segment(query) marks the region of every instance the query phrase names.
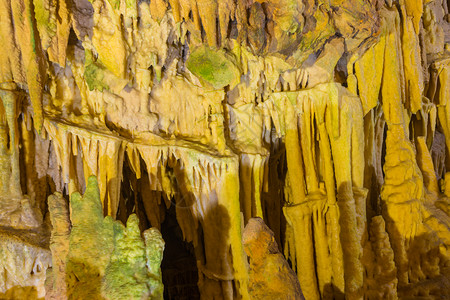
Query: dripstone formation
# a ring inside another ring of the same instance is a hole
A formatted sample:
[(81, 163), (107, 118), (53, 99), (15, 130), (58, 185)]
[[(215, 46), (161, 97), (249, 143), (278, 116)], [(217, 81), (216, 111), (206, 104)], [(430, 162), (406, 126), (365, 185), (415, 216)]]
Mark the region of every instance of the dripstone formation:
[(445, 299), (450, 297), (450, 6), (448, 0), (0, 0), (0, 229), (0, 299), (302, 299)]

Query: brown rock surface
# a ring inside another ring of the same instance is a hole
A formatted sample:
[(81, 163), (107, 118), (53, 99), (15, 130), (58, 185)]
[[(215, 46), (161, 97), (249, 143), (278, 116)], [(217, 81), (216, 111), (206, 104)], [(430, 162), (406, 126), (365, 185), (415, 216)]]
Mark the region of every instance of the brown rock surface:
[(243, 233), (243, 239), (244, 249), (248, 257), (249, 263), (249, 294), (251, 299), (304, 299), (297, 276), (290, 267), (283, 255), (280, 252), (273, 233), (267, 226), (261, 218), (253, 218), (248, 221)]

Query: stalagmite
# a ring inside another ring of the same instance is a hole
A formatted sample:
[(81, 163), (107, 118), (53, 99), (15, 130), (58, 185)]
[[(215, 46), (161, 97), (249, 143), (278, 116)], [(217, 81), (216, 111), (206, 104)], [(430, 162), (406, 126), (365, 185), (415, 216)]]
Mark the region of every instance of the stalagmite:
[(48, 284), (46, 298), (51, 299), (57, 299), (62, 295), (67, 295), (66, 274), (66, 260), (69, 250), (70, 218), (68, 208), (62, 195), (56, 192), (54, 195), (49, 196), (48, 202), (51, 221), (53, 227), (50, 244), (50, 249), (52, 252), (52, 265), (51, 274), (48, 280), (50, 283)]
[(283, 299), (382, 299), (449, 298), (450, 228), (450, 113), (449, 99), (450, 35), (449, 2), (444, 0), (150, 0), (0, 0), (0, 192), (0, 299), (48, 298), (151, 299)]
[[(162, 291), (161, 275), (159, 271), (160, 260), (156, 258), (161, 254), (163, 246), (159, 232), (155, 230), (144, 231), (145, 241), (141, 238), (136, 215), (130, 215), (126, 226), (108, 216), (104, 219), (98, 185), (95, 176), (88, 177), (85, 195), (81, 196), (78, 192), (73, 193), (70, 200), (70, 219), (67, 204), (60, 194), (50, 195), (50, 210), (53, 228), (51, 245), (52, 255), (55, 263), (48, 293), (50, 297), (65, 298), (79, 298), (92, 297), (110, 299), (129, 297), (140, 298), (145, 297), (157, 299), (162, 299)], [(87, 254), (90, 260), (84, 261), (81, 257)]]
[[(252, 298), (283, 298), (304, 299), (297, 279), (295, 273), (291, 270), (279, 251), (276, 243), (273, 238), (273, 234), (260, 218), (251, 218), (247, 224), (243, 233), (243, 241), (246, 253), (250, 259), (250, 268), (249, 277), (250, 275), (249, 290)], [(279, 284), (273, 284), (275, 280)]]

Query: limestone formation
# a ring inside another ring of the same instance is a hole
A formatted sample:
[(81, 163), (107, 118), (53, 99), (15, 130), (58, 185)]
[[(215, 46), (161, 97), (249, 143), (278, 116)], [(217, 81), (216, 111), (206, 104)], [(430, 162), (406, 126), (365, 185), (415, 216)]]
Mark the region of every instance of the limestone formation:
[[(0, 0), (0, 189), (0, 297), (14, 298), (162, 298), (242, 299), (259, 298), (264, 289), (276, 291), (276, 286), (256, 287), (251, 259), (249, 264), (243, 238), (244, 228), (259, 216), (271, 230), (275, 241), (296, 276), (305, 299), (410, 299), (416, 297), (443, 298), (450, 297), (450, 6), (445, 0), (25, 0)], [(263, 244), (265, 233), (254, 242)]]
[(288, 264), (279, 250), (272, 231), (266, 226), (261, 218), (251, 218), (248, 222), (243, 233), (243, 239), (244, 249), (249, 259), (249, 294), (251, 299), (304, 299), (300, 287), (297, 277)]
[(164, 243), (157, 229), (151, 229), (144, 231), (145, 243), (140, 234), (138, 217), (134, 214), (129, 217), (126, 228), (120, 221), (113, 221), (110, 216), (103, 217), (98, 184), (95, 177), (91, 176), (88, 180), (85, 193), (82, 197), (78, 192), (72, 194), (70, 202), (70, 219), (68, 212), (68, 206), (61, 194), (57, 194), (49, 196), (49, 209), (53, 227), (50, 246), (53, 263), (52, 268), (47, 276), (48, 281), (46, 299), (148, 299), (162, 299), (163, 289), (161, 278), (160, 266)]
[(1, 258), (0, 267), (1, 273), (0, 295), (0, 299), (34, 299), (43, 298), (47, 295), (44, 286), (46, 278), (46, 271), (52, 264), (52, 257), (48, 247), (48, 237), (45, 233), (33, 232), (28, 232), (24, 230), (2, 228), (0, 232), (0, 254)]

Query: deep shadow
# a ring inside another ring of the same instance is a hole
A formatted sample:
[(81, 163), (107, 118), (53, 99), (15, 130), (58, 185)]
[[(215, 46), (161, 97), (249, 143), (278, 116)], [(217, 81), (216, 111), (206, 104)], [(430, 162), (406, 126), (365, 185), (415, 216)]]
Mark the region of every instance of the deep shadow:
[(269, 164), (268, 172), (269, 188), (267, 192), (263, 190), (261, 194), (261, 199), (263, 210), (264, 220), (269, 228), (273, 231), (276, 241), (279, 246), (282, 254), (284, 253), (286, 222), (282, 209), (286, 202), (284, 190), (287, 171), (286, 151), (284, 143), (281, 140), (277, 143), (271, 143), (271, 153), (268, 164)]
[[(192, 238), (197, 239), (197, 243), (194, 249), (199, 272), (198, 289), (204, 299), (233, 299), (237, 297), (238, 292), (238, 283), (234, 279), (234, 273), (232, 263), (232, 256), (229, 237), (232, 229), (229, 213), (232, 213), (223, 205), (227, 205), (227, 199), (220, 199), (222, 192), (213, 188), (210, 190), (205, 187), (206, 181), (210, 180), (218, 182), (225, 179), (226, 174), (218, 175), (212, 171), (213, 166), (209, 165), (205, 166), (210, 171), (203, 171), (201, 180), (204, 182), (197, 187), (192, 187), (185, 170), (186, 166), (179, 160), (174, 164), (172, 162), (173, 170), (176, 180), (175, 186), (178, 192), (174, 204), (178, 219), (183, 221), (180, 227), (186, 237), (192, 234)], [(197, 188), (196, 193), (192, 192), (192, 188)], [(206, 178), (211, 175), (214, 178)], [(193, 299), (191, 296), (185, 299)], [(197, 222), (198, 228), (194, 227)], [(225, 189), (228, 187), (221, 187)]]
[[(425, 228), (408, 238), (399, 230), (401, 217), (397, 216), (390, 218), (390, 210), (397, 205), (405, 205), (402, 203), (387, 203), (385, 202), (383, 206), (383, 218), (385, 222), (386, 231), (389, 236), (390, 243), (394, 253), (394, 259), (396, 270), (396, 278), (398, 278), (397, 291), (399, 298), (404, 299), (446, 299), (450, 299), (450, 269), (448, 265), (449, 257), (439, 249), (446, 243), (442, 241), (441, 233), (435, 231), (434, 225), (445, 220), (437, 221), (444, 216), (433, 204), (429, 204), (421, 205), (421, 209), (425, 210), (431, 215), (418, 226)], [(411, 212), (405, 213), (404, 217), (408, 217), (413, 218), (415, 213), (421, 213), (412, 208)], [(448, 219), (448, 214), (444, 218)]]
[[(180, 227), (177, 221), (176, 216), (175, 206), (173, 206), (167, 211), (165, 219), (161, 226), (161, 233), (165, 242), (165, 246), (162, 263), (161, 264), (162, 278), (164, 286), (164, 299), (200, 299), (200, 293), (197, 285), (198, 279), (198, 272), (193, 245), (183, 240), (183, 235)], [(164, 203), (162, 199), (161, 206)]]
[[(164, 288), (164, 299), (200, 299), (200, 293), (197, 285), (198, 281), (198, 272), (193, 245), (183, 240), (183, 234), (176, 217), (176, 203), (175, 199), (171, 199), (171, 207), (167, 209), (163, 197), (161, 196), (160, 206), (161, 216), (161, 224), (151, 224), (151, 217), (147, 215), (144, 202), (147, 201), (154, 201), (146, 191), (150, 191), (149, 182), (149, 176), (144, 167), (145, 165), (141, 160), (141, 178), (137, 179), (136, 175), (133, 171), (128, 157), (126, 156), (124, 160), (123, 173), (123, 179), (121, 185), (121, 194), (117, 216), (117, 219), (125, 223), (129, 216), (134, 213), (138, 216), (141, 232), (153, 226), (159, 227), (165, 243), (163, 258), (161, 265), (162, 277)], [(167, 172), (173, 172), (171, 168), (167, 167)]]

